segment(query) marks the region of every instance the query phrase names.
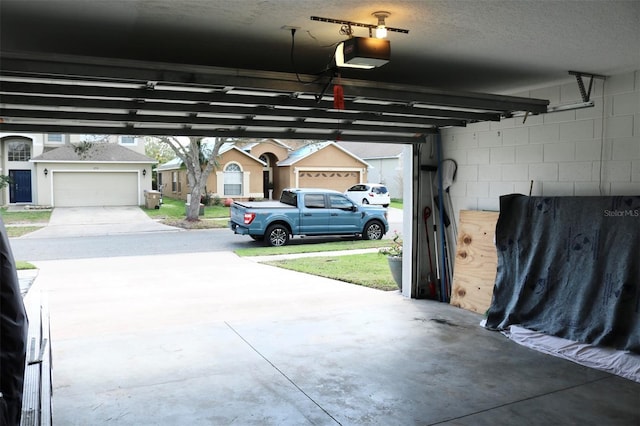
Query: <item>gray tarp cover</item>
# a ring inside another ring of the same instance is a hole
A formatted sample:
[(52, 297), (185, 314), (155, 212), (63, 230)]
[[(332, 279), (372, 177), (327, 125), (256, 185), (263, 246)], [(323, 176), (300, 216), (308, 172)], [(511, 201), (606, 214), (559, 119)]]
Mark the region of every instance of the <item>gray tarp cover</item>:
[(496, 242), (498, 257), (497, 275), (492, 302), (488, 314), (486, 327), (492, 329), (505, 329), (510, 325), (519, 325), (525, 328), (580, 342), (589, 343), (640, 353), (640, 196), (599, 197), (529, 197), (521, 195), (507, 195), (500, 198), (500, 213), (496, 228)]

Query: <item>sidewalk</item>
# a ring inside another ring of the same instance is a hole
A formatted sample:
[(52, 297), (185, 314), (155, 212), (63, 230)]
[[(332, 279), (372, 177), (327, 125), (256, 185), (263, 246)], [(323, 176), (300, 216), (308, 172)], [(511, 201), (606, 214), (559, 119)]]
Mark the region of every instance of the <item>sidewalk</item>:
[(378, 252), (379, 248), (370, 248), (366, 249), (345, 250), (333, 251), (316, 252), (304, 253), (289, 254), (277, 255), (251, 256), (245, 256), (244, 258), (258, 263), (266, 261), (289, 259), (293, 259), (307, 257), (341, 256), (346, 255), (351, 255), (369, 253), (374, 253)]

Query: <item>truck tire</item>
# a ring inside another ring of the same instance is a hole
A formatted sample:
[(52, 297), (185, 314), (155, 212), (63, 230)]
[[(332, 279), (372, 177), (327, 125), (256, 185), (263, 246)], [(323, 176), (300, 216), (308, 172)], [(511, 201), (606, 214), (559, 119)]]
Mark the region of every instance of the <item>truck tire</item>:
[(367, 240), (379, 240), (383, 238), (384, 232), (384, 228), (381, 222), (376, 220), (372, 220), (366, 224), (362, 234), (362, 239)]
[(283, 246), (287, 244), (289, 240), (289, 231), (284, 225), (275, 224), (268, 227), (265, 236), (265, 243), (269, 246)]

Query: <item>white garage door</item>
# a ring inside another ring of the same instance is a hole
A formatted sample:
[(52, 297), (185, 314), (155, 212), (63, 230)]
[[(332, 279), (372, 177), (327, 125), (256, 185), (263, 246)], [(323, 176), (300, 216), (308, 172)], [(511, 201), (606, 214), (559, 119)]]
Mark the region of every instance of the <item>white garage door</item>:
[(53, 177), (53, 204), (57, 207), (92, 206), (117, 206), (138, 205), (138, 176), (136, 172), (54, 172)]

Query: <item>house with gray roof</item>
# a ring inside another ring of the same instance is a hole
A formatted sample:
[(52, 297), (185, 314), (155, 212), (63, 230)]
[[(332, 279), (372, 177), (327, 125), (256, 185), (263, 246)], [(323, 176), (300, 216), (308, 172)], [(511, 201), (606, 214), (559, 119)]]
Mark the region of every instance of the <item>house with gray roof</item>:
[(105, 137), (98, 141), (80, 140), (72, 138), (68, 135), (38, 134), (14, 134), (2, 133), (0, 137), (0, 174), (9, 176), (12, 180), (9, 186), (0, 191), (1, 204), (33, 205), (62, 207), (85, 206), (120, 206), (145, 204), (144, 192), (152, 188), (151, 170), (156, 161), (144, 155), (144, 143), (132, 137)]

